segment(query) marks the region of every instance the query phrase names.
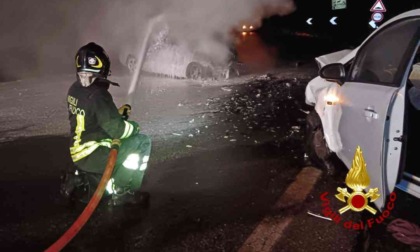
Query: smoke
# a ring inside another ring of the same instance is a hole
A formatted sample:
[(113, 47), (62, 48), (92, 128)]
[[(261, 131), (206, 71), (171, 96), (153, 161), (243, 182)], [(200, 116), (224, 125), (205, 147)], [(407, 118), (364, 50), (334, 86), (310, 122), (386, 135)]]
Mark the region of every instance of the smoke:
[(251, 20), (258, 27), (262, 18), (276, 14), (285, 15), (294, 11), (294, 0), (153, 0), (116, 0), (112, 1), (98, 0), (87, 1), (83, 0), (66, 1), (58, 0), (43, 1), (23, 0), (2, 0), (2, 7), (0, 11), (0, 31), (2, 35), (0, 42), (0, 54), (3, 58), (0, 62), (0, 81), (31, 76), (59, 73), (73, 73), (73, 67), (74, 55), (79, 47), (93, 40), (103, 46), (110, 55), (112, 62), (112, 69), (118, 69), (119, 65), (124, 64), (127, 56), (137, 48), (142, 40), (142, 35), (149, 19), (163, 13), (165, 17), (171, 39), (175, 43), (183, 45), (219, 60), (226, 58), (232, 29), (240, 26), (242, 22)]

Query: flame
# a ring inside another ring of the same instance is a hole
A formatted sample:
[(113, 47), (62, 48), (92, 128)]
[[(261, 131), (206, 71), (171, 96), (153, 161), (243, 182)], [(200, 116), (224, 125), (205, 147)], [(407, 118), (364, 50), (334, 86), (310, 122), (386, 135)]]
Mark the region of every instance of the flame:
[(346, 177), (345, 181), (348, 187), (352, 189), (357, 192), (361, 192), (364, 189), (369, 186), (370, 182), (370, 179), (366, 168), (366, 164), (363, 155), (360, 145), (356, 149), (356, 151), (353, 159), (352, 166)]

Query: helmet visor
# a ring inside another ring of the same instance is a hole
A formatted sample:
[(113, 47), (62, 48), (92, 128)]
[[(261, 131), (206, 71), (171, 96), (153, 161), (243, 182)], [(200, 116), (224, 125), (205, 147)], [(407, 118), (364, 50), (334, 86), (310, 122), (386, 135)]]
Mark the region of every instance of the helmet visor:
[(89, 86), (95, 81), (96, 77), (93, 73), (89, 72), (79, 72), (77, 73), (80, 81), (83, 87), (87, 87)]

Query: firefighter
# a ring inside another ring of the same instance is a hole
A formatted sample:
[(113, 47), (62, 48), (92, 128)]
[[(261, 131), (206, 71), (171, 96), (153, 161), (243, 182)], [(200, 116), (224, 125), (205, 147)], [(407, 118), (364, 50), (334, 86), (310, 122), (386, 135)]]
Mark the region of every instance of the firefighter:
[(110, 73), (110, 60), (103, 48), (92, 42), (79, 49), (75, 57), (75, 61), (77, 72), (77, 80), (70, 88), (68, 92), (67, 101), (71, 131), (70, 152), (75, 169), (67, 174), (61, 187), (61, 193), (68, 199), (79, 186), (90, 192), (87, 197), (91, 197), (105, 169), (112, 139), (121, 139), (121, 144), (113, 174), (106, 187), (106, 193), (112, 197), (108, 197), (108, 205), (143, 204), (147, 204), (149, 199), (149, 193), (139, 191), (148, 162), (151, 149), (151, 141), (149, 137), (139, 133), (139, 124), (133, 121), (124, 120), (121, 113), (130, 109), (129, 105), (125, 105), (118, 110), (108, 89), (112, 85), (119, 85), (106, 79)]

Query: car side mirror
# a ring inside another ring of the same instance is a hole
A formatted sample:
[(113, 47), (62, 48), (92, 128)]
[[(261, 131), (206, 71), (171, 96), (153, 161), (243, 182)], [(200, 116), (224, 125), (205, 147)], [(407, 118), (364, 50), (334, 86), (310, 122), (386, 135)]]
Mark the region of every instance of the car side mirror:
[(345, 69), (343, 64), (339, 63), (332, 63), (334, 64), (329, 64), (321, 68), (319, 72), (319, 76), (324, 79), (335, 82), (340, 85), (340, 86), (344, 84), (346, 77)]
[(413, 64), (411, 75), (410, 73), (409, 79), (415, 88), (420, 89), (420, 65), (416, 64), (414, 66)]

